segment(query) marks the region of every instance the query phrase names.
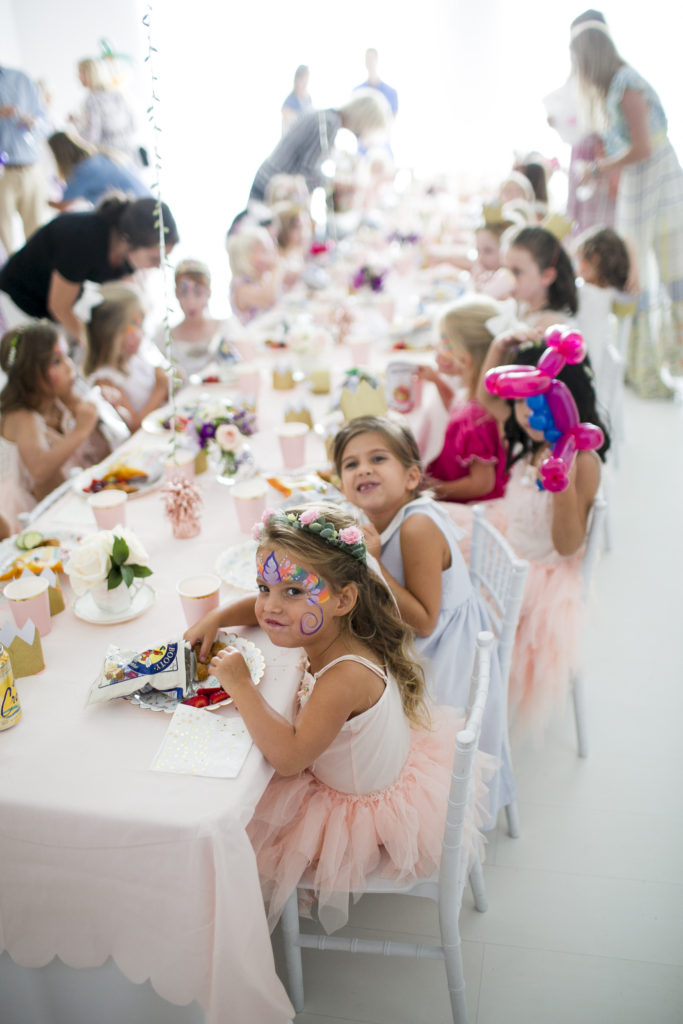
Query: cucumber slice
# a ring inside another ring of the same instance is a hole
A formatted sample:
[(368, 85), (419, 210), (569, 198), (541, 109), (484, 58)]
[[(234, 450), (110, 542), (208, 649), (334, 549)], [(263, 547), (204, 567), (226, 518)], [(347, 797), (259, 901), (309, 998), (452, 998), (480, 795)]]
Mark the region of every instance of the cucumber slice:
[(37, 531), (25, 531), (17, 537), (16, 544), (17, 547), (22, 550), (30, 550), (39, 546), (44, 542), (44, 535)]

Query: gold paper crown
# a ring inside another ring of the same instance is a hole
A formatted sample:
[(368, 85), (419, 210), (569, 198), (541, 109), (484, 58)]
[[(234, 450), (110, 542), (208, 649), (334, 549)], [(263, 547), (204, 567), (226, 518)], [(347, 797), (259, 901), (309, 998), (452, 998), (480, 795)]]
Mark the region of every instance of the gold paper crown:
[(557, 213), (553, 213), (546, 216), (541, 223), (542, 227), (549, 232), (560, 242), (570, 233), (574, 225), (573, 221)]
[(482, 205), (483, 226), (508, 226), (514, 222), (503, 213), (503, 206), (501, 203), (487, 203)]
[(346, 422), (364, 416), (371, 416), (382, 417), (386, 415), (387, 405), (384, 389), (381, 385), (375, 388), (366, 380), (362, 380), (354, 392), (345, 387), (341, 393), (339, 404)]

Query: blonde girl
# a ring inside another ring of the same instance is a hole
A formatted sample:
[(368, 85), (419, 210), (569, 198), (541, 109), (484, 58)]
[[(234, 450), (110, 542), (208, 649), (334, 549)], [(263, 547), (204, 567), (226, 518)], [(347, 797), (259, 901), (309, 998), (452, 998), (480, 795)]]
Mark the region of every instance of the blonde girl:
[(140, 351), (143, 335), (144, 311), (140, 294), (131, 286), (111, 284), (102, 287), (102, 301), (92, 309), (87, 329), (88, 345), (84, 369), (90, 383), (99, 385), (107, 398), (115, 407), (133, 431), (139, 428), (144, 417), (166, 401), (168, 393), (168, 381), (163, 368), (152, 364)]
[(257, 315), (274, 306), (283, 291), (284, 268), (279, 258), (276, 246), (272, 236), (267, 229), (246, 223), (235, 233), (229, 235), (226, 244), (232, 277), (230, 287), (230, 299), (232, 310), (241, 322), (246, 324)]
[[(445, 314), (440, 323), (440, 342), (437, 354), (438, 373), (430, 367), (420, 367), (420, 376), (434, 382), (446, 408), (452, 410), (441, 451), (426, 467), (426, 472), (436, 496), (442, 500), (468, 502), (498, 498), (503, 495), (507, 477), (505, 452), (498, 423), (476, 400), (476, 390), (482, 366), (493, 338), (492, 323), (500, 313), (500, 308), (495, 301), (484, 296), (474, 296), (455, 303)], [(465, 400), (453, 406), (454, 390), (443, 374), (459, 377), (466, 394)]]

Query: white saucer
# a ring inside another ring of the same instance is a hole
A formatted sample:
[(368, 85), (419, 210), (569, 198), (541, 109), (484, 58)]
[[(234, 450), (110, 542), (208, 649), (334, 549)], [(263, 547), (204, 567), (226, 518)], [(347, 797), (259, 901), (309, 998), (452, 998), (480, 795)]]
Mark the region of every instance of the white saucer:
[(98, 607), (89, 592), (79, 597), (74, 601), (73, 608), (75, 615), (82, 620), (94, 624), (110, 624), (121, 623), (132, 619), (140, 615), (151, 607), (156, 598), (156, 591), (148, 584), (143, 584), (134, 596), (130, 605), (126, 610), (118, 612), (106, 612)]

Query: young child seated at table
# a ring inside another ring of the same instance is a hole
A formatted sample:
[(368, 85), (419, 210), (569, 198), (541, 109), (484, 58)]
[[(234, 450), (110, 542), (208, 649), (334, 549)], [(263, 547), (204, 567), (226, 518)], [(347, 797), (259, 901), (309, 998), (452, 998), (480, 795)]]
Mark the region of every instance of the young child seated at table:
[(505, 256), (505, 262), (515, 281), (513, 295), (518, 304), (518, 314), (525, 324), (542, 332), (555, 323), (571, 324), (578, 308), (577, 291), (572, 263), (564, 247), (552, 233), (544, 228), (535, 226), (523, 228), (512, 237)]
[(296, 203), (282, 202), (274, 206), (276, 240), (279, 254), (284, 266), (283, 284), (285, 288), (290, 287), (298, 281), (304, 270), (305, 260), (310, 248), (312, 237), (312, 224), (310, 214), (307, 209)]
[[(427, 493), (421, 493), (422, 471), (417, 443), (407, 427), (386, 418), (362, 417), (349, 421), (335, 436), (333, 458), (345, 497), (364, 513), (370, 523), (363, 528), (369, 552), (378, 559), (383, 576), (397, 602), (402, 618), (416, 633), (415, 644), (426, 674), (429, 691), (438, 704), (461, 707), (466, 698), (477, 632), (490, 627), (487, 609), (473, 587), (458, 542), (464, 535), (443, 507)], [(481, 749), (502, 759), (502, 768), (491, 787), (491, 826), (499, 809), (514, 800), (514, 782), (504, 747), (506, 716), (506, 695), (495, 658), (481, 737)]]
[[(506, 480), (506, 455), (497, 421), (480, 405), (475, 396), (480, 372), (493, 337), (492, 322), (501, 312), (495, 301), (484, 296), (474, 296), (457, 301), (446, 313), (440, 323), (440, 344), (436, 358), (440, 373), (427, 366), (420, 367), (420, 376), (435, 383), (446, 409), (452, 409), (441, 452), (426, 466), (426, 473), (435, 494), (441, 500), (467, 502), (493, 499), (503, 496)], [(453, 404), (454, 390), (441, 373), (459, 377), (467, 393), (466, 401)]]
[[(170, 329), (172, 356), (185, 381), (193, 374), (200, 373), (215, 358), (232, 363), (240, 359), (223, 336), (227, 322), (211, 317), (207, 311), (211, 296), (211, 275), (208, 266), (196, 259), (185, 259), (175, 267), (175, 293), (184, 319)], [(155, 342), (163, 354), (167, 354), (167, 341), (163, 327), (155, 334)]]
[(128, 285), (112, 283), (101, 286), (102, 301), (92, 308), (87, 329), (88, 344), (84, 369), (90, 383), (99, 385), (108, 401), (115, 407), (132, 431), (138, 430), (145, 416), (165, 402), (168, 395), (168, 380), (164, 370), (147, 359), (140, 350), (143, 339), (144, 311), (140, 295), (136, 289)]
[(410, 630), (399, 616), (389, 589), (368, 563), (363, 534), (349, 514), (328, 503), (263, 513), (256, 554), (258, 595), (207, 615), (184, 635), (206, 651), (220, 625), (258, 624), (276, 647), (303, 648), (306, 660), (294, 723), (276, 713), (254, 685), (242, 655), (228, 647), (213, 658), (209, 668), (231, 696), (254, 741), (277, 772), (257, 806), (247, 830), (255, 850), (271, 927), (277, 922), (285, 902), (307, 867), (314, 870), (319, 919), (327, 931), (336, 930), (348, 920), (348, 894), (361, 895), (367, 877), (383, 859), (383, 874), (396, 880), (436, 868), (440, 860), (455, 733), (462, 724), (462, 711), (427, 707), (423, 672), (413, 658)]
[(63, 481), (71, 467), (92, 465), (107, 454), (108, 448), (96, 429), (98, 414), (95, 405), (78, 398), (74, 391), (75, 371), (69, 358), (66, 340), (52, 323), (41, 321), (7, 331), (0, 342), (0, 365), (8, 377), (0, 396), (0, 479), (2, 494), (2, 510), (14, 531), (19, 529), (18, 513), (29, 510)]
[(578, 667), (582, 601), (581, 560), (592, 506), (601, 480), (601, 461), (609, 447), (609, 436), (599, 417), (592, 373), (588, 359), (576, 365), (567, 364), (555, 377), (567, 387), (577, 407), (579, 422), (594, 424), (602, 429), (605, 441), (598, 451), (578, 451), (565, 490), (554, 492), (538, 488), (539, 469), (553, 448), (542, 432), (529, 424), (532, 412), (525, 399), (509, 400), (493, 395), (484, 387), (484, 372), (512, 361), (515, 365), (535, 367), (546, 347), (517, 332), (497, 337), (489, 351), (479, 383), (478, 399), (503, 424), (508, 444), (509, 481), (502, 504), (507, 518), (505, 534), (518, 556), (530, 561), (512, 659), (509, 684), (511, 708), (517, 712), (517, 724), (540, 736), (556, 708), (565, 708), (573, 671)]
[(244, 325), (260, 313), (273, 307), (283, 291), (284, 268), (281, 262), (272, 236), (266, 228), (244, 223), (237, 232), (228, 236), (226, 243), (231, 269), (230, 299), (232, 310)]

